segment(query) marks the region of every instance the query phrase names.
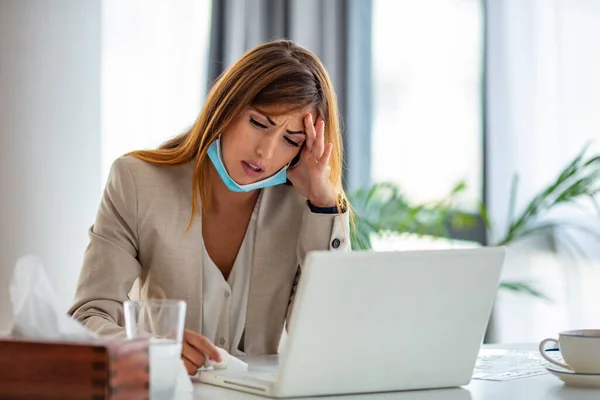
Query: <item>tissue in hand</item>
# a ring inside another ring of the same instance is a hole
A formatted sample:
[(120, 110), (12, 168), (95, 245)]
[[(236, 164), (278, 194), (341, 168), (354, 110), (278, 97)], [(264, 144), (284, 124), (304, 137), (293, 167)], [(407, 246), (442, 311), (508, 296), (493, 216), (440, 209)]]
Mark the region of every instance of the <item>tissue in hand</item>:
[(221, 362), (217, 362), (208, 358), (206, 358), (204, 366), (205, 369), (226, 369), (240, 371), (248, 371), (248, 364), (237, 358), (229, 354), (225, 349), (217, 347), (217, 348), (220, 353), (222, 361)]
[(14, 324), (12, 330), (12, 337), (51, 339), (88, 339), (98, 337), (95, 333), (87, 329), (78, 322), (59, 310), (56, 297), (48, 278), (39, 259), (33, 256), (26, 256), (19, 259), (14, 270), (9, 290), (14, 317)]

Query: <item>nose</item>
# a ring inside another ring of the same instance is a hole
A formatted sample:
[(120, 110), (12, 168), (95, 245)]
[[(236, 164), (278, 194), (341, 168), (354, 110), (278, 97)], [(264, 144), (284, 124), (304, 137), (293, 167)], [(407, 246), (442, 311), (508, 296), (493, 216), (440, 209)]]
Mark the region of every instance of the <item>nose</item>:
[(277, 135), (265, 135), (259, 142), (256, 150), (258, 155), (263, 159), (267, 160), (273, 157), (275, 150), (277, 142)]

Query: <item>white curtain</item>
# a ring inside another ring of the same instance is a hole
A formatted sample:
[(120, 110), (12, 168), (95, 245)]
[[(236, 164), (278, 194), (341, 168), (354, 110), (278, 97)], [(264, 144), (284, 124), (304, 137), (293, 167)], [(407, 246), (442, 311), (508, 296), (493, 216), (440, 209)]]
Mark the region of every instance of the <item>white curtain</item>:
[(193, 124), (201, 109), (206, 91), (206, 83), (211, 0), (184, 0), (172, 1), (150, 0), (103, 0), (102, 5), (102, 61), (101, 70), (102, 92), (101, 128), (102, 136), (102, 184), (106, 181), (112, 162), (118, 157), (131, 150), (155, 148), (168, 139), (183, 132)]
[[(508, 212), (511, 178), (516, 171), (519, 175), (517, 212), (539, 191), (555, 179), (562, 168), (590, 141), (594, 141), (589, 150), (590, 155), (600, 153), (600, 49), (596, 41), (600, 36), (600, 2), (593, 0), (488, 0), (488, 69), (487, 194), (490, 212), (498, 233), (504, 232)], [(593, 259), (574, 262), (561, 251), (561, 231), (557, 236), (557, 241), (531, 240), (510, 247), (503, 279), (529, 280), (554, 300), (550, 303), (500, 292), (496, 308), (496, 341), (536, 341), (564, 329), (598, 326), (600, 322), (600, 262), (600, 242), (572, 232), (568, 232)], [(552, 217), (584, 219), (600, 231), (594, 211), (580, 205), (560, 209)], [(560, 253), (558, 257), (552, 256), (551, 251), (556, 244)]]

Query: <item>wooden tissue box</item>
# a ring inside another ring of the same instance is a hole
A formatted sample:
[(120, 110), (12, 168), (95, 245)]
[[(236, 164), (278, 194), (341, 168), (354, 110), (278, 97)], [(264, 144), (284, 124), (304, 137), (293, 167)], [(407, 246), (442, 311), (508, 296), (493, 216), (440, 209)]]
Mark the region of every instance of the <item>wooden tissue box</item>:
[(83, 399), (90, 400), (149, 399), (149, 357), (147, 340), (121, 341), (77, 341), (73, 342), (32, 340), (12, 338), (0, 338), (0, 399)]

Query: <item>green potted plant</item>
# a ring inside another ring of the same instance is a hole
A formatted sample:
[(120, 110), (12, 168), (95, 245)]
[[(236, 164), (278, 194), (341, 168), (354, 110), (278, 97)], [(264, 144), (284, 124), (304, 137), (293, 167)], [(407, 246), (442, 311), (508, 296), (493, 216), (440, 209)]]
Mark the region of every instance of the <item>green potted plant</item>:
[[(429, 204), (411, 204), (401, 192), (397, 185), (384, 181), (350, 193), (349, 197), (355, 212), (354, 227), (352, 231), (352, 247), (356, 250), (368, 250), (372, 248), (372, 237), (408, 233), (419, 235), (426, 235), (450, 238), (450, 232), (471, 227), (475, 224), (477, 216), (456, 209), (457, 200), (465, 188), (464, 182), (458, 183), (445, 199)], [(600, 208), (596, 202), (595, 196), (600, 190), (600, 156), (585, 157), (587, 145), (560, 173), (556, 179), (532, 198), (519, 214), (515, 215), (515, 206), (517, 197), (518, 175), (513, 178), (509, 203), (508, 228), (501, 235), (497, 235), (490, 222), (485, 207), (481, 204), (479, 215), (487, 227), (488, 245), (508, 245), (538, 235), (550, 235), (556, 240), (558, 231), (573, 230), (586, 233), (600, 240), (600, 232), (596, 232), (580, 222), (565, 220), (550, 220), (546, 217), (554, 209), (563, 205), (587, 200), (593, 204), (600, 215)], [(500, 284), (501, 289), (527, 294), (538, 298), (549, 299), (546, 295), (538, 290), (530, 282), (506, 281)], [(568, 234), (560, 236), (564, 245), (569, 247), (573, 255), (586, 256), (584, 252)]]

